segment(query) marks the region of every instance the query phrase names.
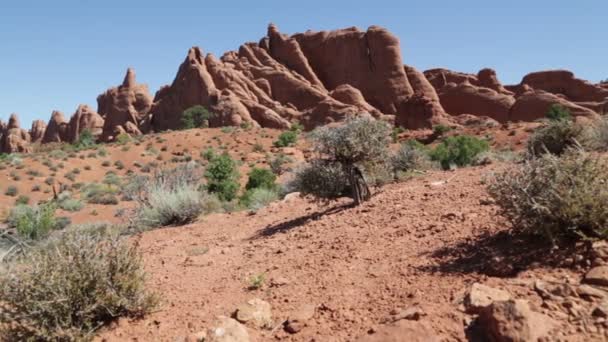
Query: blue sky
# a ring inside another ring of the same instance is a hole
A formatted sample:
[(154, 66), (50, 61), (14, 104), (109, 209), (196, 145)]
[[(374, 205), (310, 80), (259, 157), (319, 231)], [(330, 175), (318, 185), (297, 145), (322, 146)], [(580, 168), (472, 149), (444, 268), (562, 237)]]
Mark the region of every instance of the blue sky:
[(594, 81), (608, 78), (608, 1), (515, 0), (498, 2), (485, 0), (413, 1), (328, 1), (241, 1), (150, 1), (30, 0), (8, 1), (0, 3), (0, 118), (6, 120), (11, 112), (19, 113), (24, 127), (36, 118), (48, 119), (55, 108), (70, 116), (81, 102), (96, 106), (96, 97), (106, 89), (120, 83), (127, 67), (135, 67), (139, 82), (147, 83), (153, 93), (162, 85), (171, 82), (189, 47), (196, 45), (202, 47), (203, 51), (221, 55), (224, 51), (237, 49), (242, 42), (259, 40), (266, 33), (267, 23), (274, 22), (284, 34), (308, 30), (324, 30), (355, 26), (365, 29), (372, 24), (386, 27), (400, 38), (404, 62), (423, 70), (436, 67), (444, 67), (459, 71), (474, 72), (484, 67), (495, 68), (502, 83), (518, 83), (527, 72), (555, 68), (565, 68), (574, 71), (577, 76)]

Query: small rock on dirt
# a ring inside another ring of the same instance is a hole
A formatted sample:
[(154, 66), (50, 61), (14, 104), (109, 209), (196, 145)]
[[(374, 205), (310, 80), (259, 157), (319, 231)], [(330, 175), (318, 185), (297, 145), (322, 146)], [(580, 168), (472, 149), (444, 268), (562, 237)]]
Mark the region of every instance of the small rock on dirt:
[(313, 318), (316, 310), (316, 306), (311, 304), (305, 304), (289, 315), (288, 319), (285, 323), (285, 330), (290, 333), (294, 334), (297, 333), (307, 326), (307, 322)]
[(258, 298), (255, 298), (251, 300), (238, 306), (235, 312), (235, 316), (236, 320), (242, 323), (248, 323), (258, 328), (264, 328), (272, 326), (272, 320), (271, 305), (267, 302)]
[(401, 342), (405, 341), (412, 342), (439, 342), (441, 339), (426, 322), (422, 322), (405, 320), (401, 320), (392, 324), (381, 326), (374, 329), (374, 333), (360, 337), (356, 342)]
[(217, 322), (212, 329), (207, 330), (207, 338), (204, 342), (249, 342), (249, 336), (246, 328), (236, 320), (223, 316), (219, 316)]
[(517, 341), (537, 341), (541, 338), (547, 337), (549, 332), (554, 328), (555, 322), (549, 317), (531, 310), (527, 301), (523, 300), (508, 300), (504, 301), (495, 301), (489, 306), (482, 310), (476, 322), (477, 334), (481, 334), (480, 338), (498, 342)]
[(608, 266), (598, 266), (589, 270), (586, 274), (584, 278), (584, 282), (590, 284), (604, 286), (608, 286)]
[(511, 299), (511, 295), (506, 291), (494, 288), (478, 283), (474, 283), (466, 294), (464, 300), (465, 309), (467, 313), (476, 314), (496, 301), (505, 301)]

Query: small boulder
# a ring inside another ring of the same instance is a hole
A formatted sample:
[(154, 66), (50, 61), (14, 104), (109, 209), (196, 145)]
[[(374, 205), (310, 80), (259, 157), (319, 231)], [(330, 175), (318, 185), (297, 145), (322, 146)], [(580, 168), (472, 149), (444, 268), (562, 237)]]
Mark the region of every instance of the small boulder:
[(483, 340), (499, 342), (517, 342), (536, 341), (540, 338), (546, 337), (555, 325), (555, 322), (549, 317), (531, 310), (527, 301), (523, 300), (508, 300), (504, 301), (496, 301), (482, 310), (476, 322), (477, 324), (478, 332)]
[(272, 320), (271, 305), (267, 302), (257, 298), (251, 300), (238, 306), (236, 310), (234, 315), (237, 320), (242, 323), (251, 324), (256, 327), (260, 328), (264, 328), (272, 326)]
[(411, 342), (438, 342), (442, 340), (426, 322), (421, 322), (405, 320), (401, 320), (392, 324), (382, 326), (379, 328), (372, 334), (360, 337), (356, 342), (402, 342), (406, 341)]
[(290, 333), (294, 334), (300, 332), (306, 325), (307, 327), (307, 322), (313, 318), (316, 310), (316, 306), (311, 304), (305, 304), (299, 308), (290, 315), (288, 319), (285, 323), (285, 330)]
[(584, 278), (584, 282), (588, 284), (604, 286), (608, 286), (608, 266), (598, 266), (589, 270), (586, 274)]
[(214, 327), (208, 330), (206, 334), (207, 338), (206, 337), (205, 342), (249, 342), (249, 336), (246, 328), (241, 324), (235, 320), (224, 316), (219, 316), (217, 322)]
[(511, 295), (507, 292), (503, 290), (494, 288), (478, 283), (474, 283), (466, 294), (464, 300), (466, 312), (472, 314), (476, 314), (496, 301), (505, 301), (511, 299)]

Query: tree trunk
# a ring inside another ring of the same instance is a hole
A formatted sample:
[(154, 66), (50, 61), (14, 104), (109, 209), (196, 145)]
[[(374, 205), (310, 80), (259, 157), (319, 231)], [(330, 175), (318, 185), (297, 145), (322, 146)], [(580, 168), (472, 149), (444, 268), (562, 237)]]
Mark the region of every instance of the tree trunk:
[(352, 196), (356, 205), (358, 206), (363, 202), (369, 200), (371, 196), (369, 189), (365, 180), (360, 170), (355, 166), (351, 166), (349, 169), (349, 174)]

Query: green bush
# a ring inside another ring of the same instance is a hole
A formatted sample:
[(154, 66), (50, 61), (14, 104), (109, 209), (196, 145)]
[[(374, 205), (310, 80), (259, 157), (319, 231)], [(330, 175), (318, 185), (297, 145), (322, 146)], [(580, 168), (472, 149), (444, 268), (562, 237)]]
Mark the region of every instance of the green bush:
[(245, 194), (241, 197), (240, 204), (253, 211), (256, 211), (266, 206), (272, 202), (276, 201), (279, 197), (277, 191), (267, 188), (262, 187), (258, 188), (253, 188), (245, 192)]
[(92, 148), (96, 145), (96, 141), (94, 136), (93, 135), (90, 130), (86, 129), (79, 134), (79, 136), (78, 140), (74, 143), (73, 144), (74, 147), (77, 151), (85, 149)]
[(249, 190), (259, 188), (263, 188), (272, 190), (277, 188), (276, 180), (276, 176), (271, 170), (259, 168), (252, 168), (248, 175), (248, 181), (246, 185), (246, 190)]
[(439, 162), (444, 169), (448, 169), (455, 166), (459, 167), (469, 165), (472, 163), (477, 155), (485, 151), (489, 150), (489, 144), (485, 141), (475, 137), (466, 135), (461, 135), (459, 136), (451, 136), (444, 139), (430, 152), (431, 159)]
[(190, 129), (204, 127), (209, 127), (209, 120), (216, 116), (215, 114), (209, 111), (204, 107), (200, 105), (196, 105), (184, 111), (181, 116), (181, 129)]
[(115, 142), (119, 145), (125, 145), (130, 142), (132, 141), (132, 139), (130, 135), (126, 133), (121, 133), (115, 138)]
[(570, 111), (566, 108), (558, 104), (553, 104), (550, 108), (546, 114), (547, 119), (551, 120), (552, 121), (570, 121), (572, 118)]
[(25, 239), (36, 240), (46, 237), (52, 230), (60, 228), (60, 226), (55, 216), (55, 205), (51, 203), (36, 206), (18, 205), (12, 209), (7, 220), (8, 226), (15, 229), (19, 236)]
[(530, 157), (538, 156), (546, 153), (550, 153), (558, 155), (566, 151), (569, 147), (576, 146), (581, 138), (583, 133), (582, 127), (569, 120), (553, 120), (536, 130), (530, 137), (527, 144), (527, 152)]
[(25, 205), (29, 204), (30, 200), (31, 199), (27, 196), (25, 195), (21, 195), (15, 200), (15, 204), (18, 205)]
[(489, 191), (501, 208), (503, 215), (512, 221), (514, 229), (540, 234), (552, 239), (564, 237), (577, 238), (586, 237), (607, 239), (608, 234), (608, 187), (605, 183), (608, 178), (608, 162), (605, 156), (599, 156), (576, 149), (570, 149), (560, 156), (545, 154), (536, 159), (529, 160), (524, 164), (499, 174), (489, 187)]
[(207, 181), (206, 189), (211, 193), (216, 194), (220, 200), (229, 201), (235, 199), (239, 189), (239, 184), (238, 182), (239, 176), (236, 163), (226, 152), (224, 154), (213, 157), (206, 169), (204, 175)]
[(182, 186), (169, 191), (161, 186), (158, 186), (148, 190), (147, 199), (138, 210), (136, 217), (136, 222), (139, 227), (152, 228), (174, 225), (182, 225), (190, 223), (196, 220), (203, 212), (205, 200), (200, 192), (188, 186)]
[(7, 196), (11, 196), (13, 197), (17, 195), (18, 194), (18, 190), (16, 186), (11, 186), (13, 185), (9, 186), (8, 186), (5, 192), (6, 197)]
[(102, 184), (96, 183), (90, 183), (83, 186), (81, 190), (81, 198), (82, 198), (89, 203), (95, 204), (114, 205), (119, 203), (118, 199), (115, 195), (119, 192), (119, 188), (109, 185)]
[(129, 242), (104, 230), (70, 230), (29, 251), (26, 256), (9, 265), (8, 269), (0, 275), (0, 298), (2, 298), (2, 309), (0, 313), (0, 339), (7, 341), (74, 341), (91, 340), (96, 330), (120, 317), (140, 317), (149, 312), (157, 305), (158, 299), (145, 289), (145, 275), (137, 247)]
[(451, 129), (449, 126), (441, 124), (439, 124), (434, 126), (433, 127), (433, 134), (437, 136), (441, 136), (450, 131)]
[(72, 198), (70, 193), (68, 192), (63, 192), (58, 195), (58, 197), (56, 201), (58, 206), (58, 207), (64, 210), (72, 212), (76, 212), (81, 210), (84, 206), (84, 205), (80, 200)]
[(314, 160), (309, 164), (302, 166), (295, 170), (293, 179), (289, 183), (287, 187), (289, 191), (296, 191), (303, 195), (312, 195), (320, 199), (329, 200), (341, 197), (347, 195), (349, 192), (350, 185), (348, 181), (348, 176), (345, 172), (343, 167), (338, 163), (333, 163), (320, 160)]
[(294, 145), (296, 143), (298, 136), (298, 132), (296, 131), (291, 130), (282, 133), (278, 136), (277, 140), (273, 143), (275, 147), (286, 147)]
[(212, 160), (216, 155), (216, 154), (213, 148), (209, 147), (208, 148), (201, 152), (201, 154), (200, 154), (202, 158), (208, 161)]
[(426, 146), (415, 140), (408, 140), (407, 142), (403, 143), (392, 157), (391, 160), (393, 169), (396, 175), (400, 173), (406, 173), (414, 171), (419, 171), (428, 169), (432, 167), (432, 163)]

